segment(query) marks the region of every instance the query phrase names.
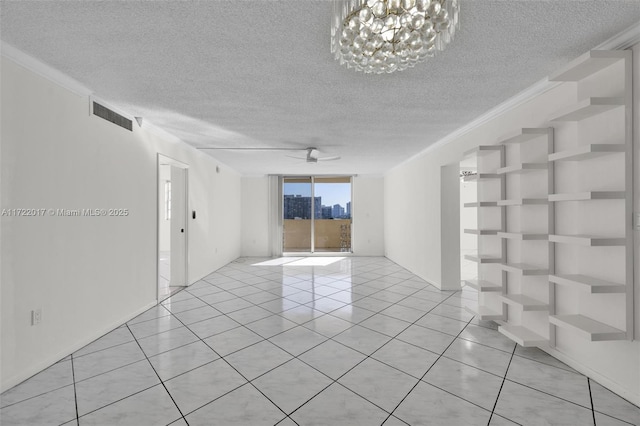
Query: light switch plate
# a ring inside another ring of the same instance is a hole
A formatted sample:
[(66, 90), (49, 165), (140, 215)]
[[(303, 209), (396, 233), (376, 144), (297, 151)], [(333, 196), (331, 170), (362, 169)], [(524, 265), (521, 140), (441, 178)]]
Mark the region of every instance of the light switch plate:
[(634, 229), (636, 230), (640, 230), (640, 214), (639, 212), (635, 212), (637, 213), (634, 213)]

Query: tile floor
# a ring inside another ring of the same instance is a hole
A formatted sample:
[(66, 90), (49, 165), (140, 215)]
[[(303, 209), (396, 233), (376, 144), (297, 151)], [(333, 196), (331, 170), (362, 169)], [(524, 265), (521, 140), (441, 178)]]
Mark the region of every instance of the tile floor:
[(542, 425), (640, 425), (640, 409), (539, 350), (520, 348), (497, 332), (494, 324), (477, 321), (461, 307), (476, 297), (473, 291), (441, 292), (385, 258), (336, 258), (238, 259), (0, 396), (0, 423), (4, 425), (296, 425)]

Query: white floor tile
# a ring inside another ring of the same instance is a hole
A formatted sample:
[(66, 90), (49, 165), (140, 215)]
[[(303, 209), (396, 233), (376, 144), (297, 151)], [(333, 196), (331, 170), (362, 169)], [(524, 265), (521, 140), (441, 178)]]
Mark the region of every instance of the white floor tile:
[(301, 326), (290, 329), (271, 338), (270, 341), (294, 356), (297, 356), (318, 345), (327, 340), (327, 337)]
[(486, 426), (492, 413), (424, 382), (420, 382), (411, 392), (394, 413), (395, 416), (413, 426), (428, 425), (453, 425)]
[(501, 377), (505, 376), (511, 357), (508, 353), (486, 346), (481, 345), (481, 344), (458, 338), (451, 345), (444, 354), (444, 356), (452, 359), (475, 367)]
[(219, 359), (210, 363), (176, 377), (165, 382), (165, 386), (184, 415), (193, 411), (229, 392), (248, 382), (236, 370), (231, 367), (223, 360)]
[(329, 340), (301, 355), (299, 359), (312, 366), (333, 379), (337, 379), (360, 362), (366, 358), (366, 356), (339, 343)]
[(311, 367), (296, 359), (286, 363), (253, 381), (254, 385), (281, 409), (286, 413), (289, 414), (331, 384), (332, 380)]
[(591, 379), (590, 385), (593, 401), (594, 410), (607, 415), (636, 425), (640, 425), (640, 407), (634, 405), (605, 388)]
[(214, 351), (200, 340), (194, 342), (160, 354), (149, 358), (149, 360), (157, 373), (164, 382), (178, 375), (220, 358)]
[(100, 338), (42, 372), (0, 395), (0, 420), (3, 425), (188, 425), (311, 425), (440, 425), (589, 424), (608, 425), (640, 425), (640, 409), (597, 384), (579, 373), (539, 349), (519, 347), (497, 331), (496, 323), (473, 318), (462, 306), (477, 297), (475, 290), (441, 291), (387, 259), (350, 257), (326, 266), (303, 265), (305, 257), (281, 259), (239, 258)]
[(8, 390), (0, 395), (0, 407), (4, 407), (63, 387), (74, 383), (71, 362), (69, 359), (68, 361), (59, 362), (37, 374), (21, 384)]
[(339, 383), (390, 413), (419, 380), (409, 375), (373, 359), (369, 358), (362, 362), (338, 380)]
[(372, 354), (371, 357), (386, 364), (398, 369), (419, 379), (422, 377), (438, 358), (438, 355), (416, 346), (394, 339), (389, 342)]
[(225, 360), (229, 363), (248, 380), (252, 380), (288, 361), (294, 357), (268, 341), (263, 341), (236, 352), (226, 357)]
[(299, 425), (310, 426), (324, 426), (328, 425), (339, 426), (369, 426), (382, 424), (388, 415), (385, 411), (376, 406), (349, 390), (338, 384), (334, 383), (328, 388), (299, 409), (291, 416)]
[(190, 426), (231, 425), (271, 426), (276, 424), (281, 420), (286, 417), (284, 413), (275, 406), (251, 385), (247, 384), (186, 416)]
[(149, 426), (162, 425), (172, 423), (182, 417), (179, 411), (164, 387), (160, 384), (119, 401), (79, 418), (79, 425), (84, 426), (129, 425)]
[(123, 367), (76, 383), (76, 394), (78, 414), (83, 415), (153, 386), (160, 382), (157, 376), (148, 361), (143, 360)]
[(334, 337), (333, 339), (362, 353), (368, 355), (372, 353), (382, 346), (391, 339), (390, 337), (378, 332), (356, 325), (351, 328)]
[(591, 408), (591, 399), (586, 377), (578, 373), (574, 373), (534, 361), (519, 357), (513, 357), (506, 376), (508, 380), (527, 386), (572, 402), (581, 405), (586, 408)]
[(520, 424), (557, 425), (589, 425), (593, 423), (593, 416), (592, 411), (583, 407), (518, 384), (506, 380), (495, 408), (496, 413)]
[(221, 356), (225, 356), (229, 354), (254, 344), (262, 340), (262, 337), (250, 330), (244, 327), (239, 327), (215, 335), (205, 339), (203, 341)]
[(73, 363), (74, 372), (76, 381), (80, 381), (124, 366), (145, 359), (145, 355), (136, 341), (127, 343), (83, 356), (74, 358)]
[(492, 410), (503, 382), (503, 378), (491, 374), (459, 362), (451, 360), (445, 357), (441, 357), (428, 372), (423, 379), (426, 382), (448, 392), (453, 394), (490, 411)]
[(4, 426), (25, 426), (23, 425), (35, 426), (66, 423), (76, 417), (76, 410), (74, 396), (74, 385), (70, 385), (45, 393), (41, 395), (0, 409), (0, 423)]

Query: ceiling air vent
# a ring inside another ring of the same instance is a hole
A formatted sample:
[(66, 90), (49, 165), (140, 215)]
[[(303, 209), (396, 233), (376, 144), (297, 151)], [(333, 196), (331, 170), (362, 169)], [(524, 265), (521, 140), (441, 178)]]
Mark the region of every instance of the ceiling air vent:
[(117, 113), (96, 102), (93, 102), (93, 114), (117, 125), (130, 131), (132, 131), (132, 121)]

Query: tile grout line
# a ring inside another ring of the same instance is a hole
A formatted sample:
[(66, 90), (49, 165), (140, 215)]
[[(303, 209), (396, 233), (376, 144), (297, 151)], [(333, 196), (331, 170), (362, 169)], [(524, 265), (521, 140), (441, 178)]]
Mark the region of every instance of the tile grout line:
[(76, 424), (79, 426), (79, 419), (78, 408), (77, 393), (75, 376), (74, 361), (73, 354), (70, 354), (71, 367), (74, 392), (75, 414), (76, 412)]
[(595, 411), (594, 407), (592, 391), (591, 390), (590, 380), (587, 376), (587, 383), (589, 391), (590, 401), (591, 405), (591, 409), (593, 421), (594, 426), (596, 425)]
[[(339, 382), (340, 379), (346, 375), (351, 371), (364, 362), (370, 358), (387, 366), (402, 373), (407, 375), (410, 377), (415, 378), (415, 377), (397, 368), (382, 361), (379, 361), (371, 356), (378, 351), (395, 339), (407, 329), (413, 325), (416, 325), (417, 320), (418, 321), (428, 314), (433, 309), (445, 300), (449, 298), (448, 297), (444, 299), (437, 305), (433, 307), (428, 311), (423, 314), (413, 322), (403, 329), (401, 331), (391, 338), (378, 348), (374, 350), (372, 354), (367, 354), (360, 351), (356, 349), (350, 347), (338, 341), (333, 340), (333, 337), (337, 336), (347, 331), (352, 327), (343, 331), (328, 339), (333, 341), (336, 343), (356, 351), (365, 356), (365, 358), (360, 361), (350, 368), (345, 372), (335, 379), (332, 378), (327, 375), (313, 366), (307, 363), (303, 360), (298, 358), (298, 356), (302, 355), (307, 352), (313, 349), (312, 347), (308, 350), (295, 357), (297, 359), (315, 370), (324, 375), (333, 381), (332, 383), (306, 401), (294, 410), (291, 414), (292, 414), (296, 411), (301, 408), (310, 401), (331, 385), (335, 384), (339, 385), (363, 399), (379, 408), (383, 411), (390, 414), (383, 422), (384, 423), (392, 414), (382, 407), (362, 395)], [(388, 337), (390, 337), (375, 330), (369, 329), (370, 330)], [(396, 304), (400, 301), (405, 299), (411, 295), (407, 295), (406, 297), (391, 305), (392, 306)], [(415, 345), (412, 345), (424, 350), (425, 349)], [(373, 315), (380, 313), (382, 312), (380, 310)], [(314, 348), (318, 346), (321, 344), (314, 346)], [(418, 379), (418, 383), (419, 383), (421, 379)], [(449, 347), (452, 342), (453, 344), (453, 340), (449, 345)], [(415, 388), (415, 384), (412, 389)], [(388, 307), (383, 309), (388, 309)], [(389, 318), (394, 318), (393, 316)], [(361, 326), (365, 328), (367, 327)], [(435, 362), (431, 365), (435, 364)]]
[(491, 414), (488, 422), (488, 426), (491, 422), (491, 420), (495, 411), (502, 389), (506, 380), (507, 380), (506, 377), (508, 373), (510, 366), (514, 356), (515, 356), (515, 351), (517, 347), (517, 343), (514, 347), (506, 370), (499, 390), (498, 391), (494, 405), (491, 411)]
[[(241, 385), (234, 388), (212, 400), (202, 405), (187, 413), (187, 416), (198, 410), (210, 404), (227, 395), (245, 385), (250, 384), (261, 394), (268, 400), (277, 408), (284, 413), (286, 419), (289, 415), (276, 404), (266, 395), (259, 389), (239, 371), (223, 356), (219, 353), (206, 342), (196, 334), (188, 328), (186, 324), (178, 318), (175, 318), (180, 322), (192, 333), (197, 337), (199, 341), (200, 341), (208, 347), (218, 356), (220, 360), (224, 361), (224, 362), (241, 376), (246, 382)], [(252, 346), (263, 341), (268, 340), (263, 338), (264, 339), (260, 341), (246, 347)], [(162, 382), (166, 390), (166, 387), (163, 380), (159, 377), (160, 381)], [(173, 397), (167, 388), (167, 390), (173, 401)], [(192, 371), (202, 366), (189, 370)], [(183, 414), (183, 417), (186, 423), (186, 418)], [(213, 363), (218, 360), (214, 360)], [(225, 355), (227, 356), (232, 353)], [(180, 375), (185, 374), (184, 372)], [(178, 377), (177, 375), (173, 378)], [(238, 352), (236, 351), (231, 353)], [(222, 314), (225, 315), (227, 314)], [(182, 411), (181, 412), (182, 415)]]
[(424, 378), (443, 355), (455, 341), (458, 337), (466, 328), (470, 322), (474, 318), (471, 318), (467, 324), (458, 334), (447, 346), (438, 357), (427, 370), (418, 380), (415, 384), (400, 401), (389, 414), (387, 418), (383, 423), (387, 421), (390, 417), (394, 415), (394, 413), (398, 408), (406, 399), (417, 386), (422, 382)]
[[(289, 360), (270, 369), (259, 376), (251, 380), (249, 380), (239, 371), (225, 359), (225, 357), (242, 350), (255, 345), (264, 341), (269, 341), (270, 344), (275, 344), (268, 339), (270, 339), (291, 329), (290, 328), (274, 335), (268, 338), (263, 337), (262, 335), (258, 334), (263, 340), (254, 343), (238, 350), (225, 355), (226, 356), (221, 356), (217, 352), (202, 339), (196, 335), (203, 343), (209, 347), (227, 363), (231, 367), (239, 373), (246, 380), (253, 385), (253, 387), (257, 390), (284, 413), (288, 417), (290, 416), (269, 398), (259, 389), (255, 386), (252, 382), (262, 376), (291, 361)], [(322, 374), (332, 380), (332, 383), (327, 386), (317, 393), (313, 395), (310, 399), (306, 401), (289, 414), (292, 414), (312, 399), (325, 390), (334, 383), (354, 368), (360, 364), (371, 356), (355, 350), (366, 356), (365, 358), (351, 368), (346, 372), (336, 379), (335, 380), (328, 376), (324, 373), (300, 359), (298, 357), (303, 354), (324, 343), (329, 340), (333, 340), (333, 337), (343, 333), (352, 328), (358, 324), (352, 324), (352, 326), (335, 335), (335, 336), (330, 337), (326, 340), (310, 348), (297, 356), (295, 356), (289, 352), (282, 348), (276, 345), (275, 346), (279, 347), (279, 348), (293, 357), (292, 359), (297, 359), (301, 362)], [(437, 303), (437, 305), (433, 307), (428, 311), (423, 314), (412, 323), (411, 323), (401, 331), (395, 335), (396, 336), (400, 334), (405, 330), (418, 321), (436, 307), (449, 298), (452, 297), (455, 292), (452, 292), (449, 296)], [(381, 310), (377, 312), (372, 311), (374, 315), (379, 313), (383, 310), (387, 309), (392, 306), (397, 305), (399, 302), (408, 298), (423, 289), (416, 289), (416, 291), (391, 304), (390, 306), (386, 307)], [(383, 408), (372, 402), (348, 388), (343, 385), (339, 383), (338, 384), (344, 387), (355, 394), (369, 402), (377, 406), (381, 409), (386, 412)], [(388, 287), (381, 289), (374, 293), (372, 295), (387, 289), (396, 285), (402, 282), (406, 281), (410, 278), (408, 278), (399, 282), (399, 283), (393, 284)], [(376, 351), (388, 344), (392, 340), (396, 338), (394, 336), (379, 348)], [(206, 304), (210, 306), (216, 308), (205, 301), (196, 296), (192, 294), (196, 298), (197, 298)], [(215, 401), (215, 399), (202, 406), (192, 411), (192, 412), (205, 406)], [(189, 328), (183, 321), (176, 317), (176, 319), (180, 322), (187, 328)], [(324, 315), (331, 315), (329, 313), (341, 308), (337, 308), (332, 311), (328, 312), (324, 312)], [(306, 322), (301, 324), (297, 324), (291, 328), (295, 328), (299, 326), (303, 326)], [(254, 331), (247, 327), (245, 323), (240, 325), (248, 329), (253, 332)], [(350, 349), (353, 349), (337, 341), (333, 341), (344, 346)], [(235, 311), (232, 311), (228, 313), (236, 312), (246, 308), (242, 308)], [(400, 370), (394, 367), (390, 366), (390, 367), (402, 372), (402, 373), (407, 374)], [(224, 315), (233, 320), (234, 319), (230, 317), (225, 313), (221, 313)], [(282, 316), (278, 313), (271, 313), (274, 315)], [(246, 301), (242, 296), (235, 296), (242, 299)], [(251, 303), (255, 306), (259, 306), (252, 302), (248, 301), (247, 302)], [(261, 320), (257, 320), (246, 324), (251, 324), (252, 322), (256, 322)], [(216, 400), (220, 398), (225, 395), (221, 395), (220, 397), (216, 398)], [(287, 298), (284, 296), (280, 296), (280, 298)], [(359, 285), (363, 285), (367, 283), (363, 283)], [(299, 306), (307, 306), (303, 305), (299, 304)], [(373, 331), (379, 333), (378, 331), (372, 330)], [(408, 375), (412, 378), (414, 376)], [(300, 291), (306, 291), (305, 289)], [(163, 306), (167, 310), (169, 309)], [(384, 335), (384, 333), (380, 333), (380, 334)], [(322, 298), (327, 297), (326, 295)], [(194, 332), (189, 329), (192, 333)], [(326, 338), (327, 336), (322, 335)], [(369, 297), (368, 295), (364, 297)], [(393, 316), (389, 318), (394, 318)], [(343, 305), (347, 306), (348, 304)], [(432, 284), (426, 283), (430, 285)], [(252, 284), (248, 284), (249, 286)], [(287, 318), (281, 317), (285, 319)], [(311, 320), (307, 322), (313, 321)], [(343, 291), (339, 290), (337, 291)]]
[[(162, 379), (149, 359), (149, 358), (143, 349), (135, 336), (131, 331), (128, 325), (126, 325), (128, 330), (132, 335), (140, 350), (144, 355), (146, 360), (156, 375), (158, 379), (169, 396), (172, 400), (175, 406), (180, 414), (182, 419), (189, 425), (188, 421), (186, 420), (185, 416), (173, 397), (167, 388)], [(150, 389), (156, 385), (155, 385), (147, 389)], [(180, 419), (175, 419), (178, 420)]]

